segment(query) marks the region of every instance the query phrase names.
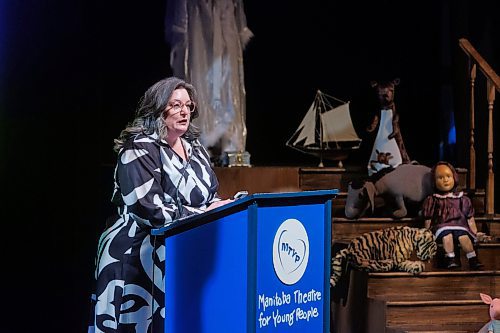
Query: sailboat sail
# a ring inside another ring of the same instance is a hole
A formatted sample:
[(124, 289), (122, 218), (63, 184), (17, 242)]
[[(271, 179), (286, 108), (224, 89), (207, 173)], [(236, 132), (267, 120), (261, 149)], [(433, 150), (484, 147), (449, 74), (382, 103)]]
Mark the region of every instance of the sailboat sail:
[(355, 131), (350, 117), (349, 103), (345, 103), (335, 108), (320, 114), (321, 119), (321, 123), (323, 127), (323, 142), (335, 142), (356, 141), (360, 140)]
[(287, 142), (286, 145), (290, 147), (309, 154), (333, 160), (341, 161), (347, 158), (349, 151), (359, 148), (362, 140), (358, 136), (354, 128), (350, 115), (349, 102), (345, 102), (324, 93), (318, 90), (314, 100), (300, 124), (295, 132)]
[(306, 146), (316, 143), (315, 136), (316, 131), (315, 124), (316, 111), (315, 110), (315, 102), (313, 102), (298, 128), (297, 131), (299, 133), (296, 139), (294, 140), (293, 145), (297, 145), (301, 141), (305, 139), (303, 145)]

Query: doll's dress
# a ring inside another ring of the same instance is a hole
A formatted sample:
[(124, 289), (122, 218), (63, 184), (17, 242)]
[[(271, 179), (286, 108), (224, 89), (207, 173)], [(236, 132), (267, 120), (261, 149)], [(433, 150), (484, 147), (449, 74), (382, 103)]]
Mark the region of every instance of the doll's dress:
[(468, 219), (474, 216), (474, 209), (471, 200), (461, 192), (443, 194), (435, 193), (427, 198), (426, 199), (423, 204), (423, 215), (425, 219), (432, 219), (431, 229), (437, 238), (443, 231), (450, 230), (461, 230), (466, 231), (475, 241), (476, 237), (472, 232), (468, 224)]
[[(377, 134), (372, 150), (369, 161), (367, 166), (368, 170), (368, 175), (370, 176), (385, 168), (392, 167), (396, 167), (402, 164), (402, 157), (399, 148), (395, 139), (388, 139), (388, 137), (393, 131), (393, 126), (392, 122), (393, 118), (393, 113), (392, 109), (383, 109), (381, 112), (381, 117)], [(388, 160), (389, 164), (381, 163), (378, 162), (378, 155), (377, 151), (380, 153), (390, 153), (390, 159)]]

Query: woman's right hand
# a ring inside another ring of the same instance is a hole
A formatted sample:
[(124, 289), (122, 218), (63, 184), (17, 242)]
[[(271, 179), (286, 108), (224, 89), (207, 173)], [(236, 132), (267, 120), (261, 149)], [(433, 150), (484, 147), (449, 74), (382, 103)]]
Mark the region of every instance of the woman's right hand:
[(211, 210), (225, 205), (229, 203), (234, 202), (234, 200), (232, 199), (226, 199), (224, 200), (216, 201), (212, 203), (207, 207), (206, 211), (210, 211)]

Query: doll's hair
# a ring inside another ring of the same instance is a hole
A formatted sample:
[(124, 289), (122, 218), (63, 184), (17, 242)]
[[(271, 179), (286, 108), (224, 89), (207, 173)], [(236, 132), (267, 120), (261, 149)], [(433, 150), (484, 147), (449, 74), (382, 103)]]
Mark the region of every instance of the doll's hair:
[(431, 172), (431, 176), (433, 181), (432, 184), (435, 191), (440, 192), (436, 187), (435, 174), (436, 168), (441, 165), (445, 165), (445, 166), (449, 167), (452, 172), (454, 180), (454, 186), (451, 192), (456, 192), (459, 182), (458, 174), (456, 170), (451, 163), (444, 161), (439, 161), (432, 167)]

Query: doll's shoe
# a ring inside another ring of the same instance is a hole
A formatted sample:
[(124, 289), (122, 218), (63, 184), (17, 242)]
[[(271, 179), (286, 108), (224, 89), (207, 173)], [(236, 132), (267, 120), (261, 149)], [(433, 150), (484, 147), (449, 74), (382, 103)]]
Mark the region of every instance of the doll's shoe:
[(477, 257), (473, 257), (469, 259), (468, 258), (469, 264), (470, 271), (471, 270), (478, 270), (484, 266), (482, 263), (480, 263)]
[(446, 257), (446, 268), (451, 269), (459, 267), (459, 266), (456, 261), (454, 257)]

